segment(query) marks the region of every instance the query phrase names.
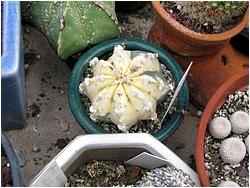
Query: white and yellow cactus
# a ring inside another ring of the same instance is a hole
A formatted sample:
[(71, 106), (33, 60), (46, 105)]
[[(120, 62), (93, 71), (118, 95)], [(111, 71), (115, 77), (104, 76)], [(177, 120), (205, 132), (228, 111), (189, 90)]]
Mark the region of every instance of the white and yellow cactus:
[(116, 45), (113, 54), (108, 60), (100, 60), (96, 57), (89, 62), (90, 66), (94, 76), (90, 78), (86, 77), (79, 87), (80, 93), (87, 95), (91, 102), (90, 112), (91, 112), (90, 118), (95, 121), (105, 121), (112, 122), (117, 125), (122, 132), (128, 132), (128, 130), (140, 120), (152, 119), (153, 120), (157, 118), (156, 109), (157, 101), (165, 96), (171, 90), (173, 90), (173, 86), (167, 82), (161, 71), (161, 67), (156, 54), (136, 51), (130, 51), (126, 50), (120, 45)]

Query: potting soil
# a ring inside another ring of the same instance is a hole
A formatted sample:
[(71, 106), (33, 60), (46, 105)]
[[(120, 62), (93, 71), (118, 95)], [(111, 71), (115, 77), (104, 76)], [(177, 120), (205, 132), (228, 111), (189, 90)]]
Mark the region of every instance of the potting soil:
[[(247, 9), (243, 9), (237, 13), (234, 12), (234, 14), (231, 19), (226, 20), (224, 19), (218, 19), (217, 22), (213, 23), (213, 22), (209, 20), (209, 14), (212, 18), (213, 17), (213, 13), (208, 12), (207, 14), (204, 14), (204, 12), (200, 12), (202, 17), (203, 16), (207, 17), (202, 20), (206, 20), (207, 21), (203, 23), (199, 21), (198, 16), (196, 19), (194, 15), (193, 14), (191, 19), (189, 16), (182, 12), (178, 9), (178, 4), (175, 3), (175, 1), (167, 1), (162, 3), (163, 6), (166, 11), (177, 21), (184, 26), (196, 32), (201, 33), (208, 34), (221, 33), (229, 30), (236, 26), (242, 19), (242, 17)], [(205, 6), (206, 2), (197, 2), (201, 5), (198, 7)], [(201, 11), (204, 11), (204, 7), (203, 9)], [(186, 9), (185, 5), (183, 5)]]
[(100, 187), (121, 186), (134, 185), (148, 170), (142, 168), (137, 166), (134, 166), (126, 165), (119, 161), (97, 161), (93, 160), (86, 164), (84, 164), (76, 170), (76, 172), (68, 177), (68, 181), (66, 185), (64, 186), (75, 187), (83, 187), (81, 186), (88, 187)]
[(5, 153), (3, 149), (2, 148), (1, 157), (1, 187), (11, 187), (12, 185), (11, 171), (9, 162), (8, 161)]

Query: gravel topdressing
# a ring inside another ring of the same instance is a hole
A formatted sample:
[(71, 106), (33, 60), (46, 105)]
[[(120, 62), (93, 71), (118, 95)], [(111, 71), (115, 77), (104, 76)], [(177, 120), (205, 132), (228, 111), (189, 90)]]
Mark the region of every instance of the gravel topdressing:
[(135, 186), (138, 187), (194, 187), (195, 185), (190, 176), (182, 171), (183, 170), (178, 169), (171, 164), (167, 164), (169, 165), (162, 167), (153, 169), (148, 172), (147, 173), (147, 174), (142, 177), (142, 179), (137, 182), (136, 182)]
[[(227, 163), (224, 163), (220, 156), (219, 151), (220, 145), (223, 140), (216, 139), (212, 137), (207, 128), (204, 144), (205, 144), (205, 151), (204, 155), (205, 161), (205, 166), (206, 170), (211, 186), (216, 186), (221, 183), (222, 179), (224, 181), (229, 180), (235, 182), (242, 187), (249, 187), (249, 155), (247, 152), (244, 159), (237, 165), (231, 165)], [(229, 95), (227, 99), (220, 109), (219, 109), (214, 113), (213, 118), (221, 116), (228, 118), (232, 114), (237, 111), (243, 111), (249, 114), (249, 93), (248, 88), (244, 91), (237, 91), (233, 94)], [(238, 138), (242, 140), (247, 137), (249, 133), (237, 134), (232, 133), (226, 138), (233, 137)]]
[[(164, 126), (164, 123), (162, 126), (160, 123), (164, 115), (173, 96), (175, 89), (173, 89), (167, 94), (163, 101), (158, 101), (156, 112), (157, 114), (157, 119), (155, 120), (143, 120), (139, 121), (133, 126), (129, 129), (129, 133), (139, 133), (141, 132), (148, 133), (152, 134), (156, 132)], [(121, 132), (115, 124), (110, 122), (99, 122), (101, 121), (95, 123), (97, 124), (104, 128), (104, 130), (108, 132), (109, 133), (121, 133)], [(162, 64), (161, 65), (163, 74), (169, 84), (173, 85), (173, 88), (175, 88), (175, 83), (172, 76), (171, 72), (167, 70), (166, 66)], [(91, 105), (91, 103), (89, 99), (86, 95), (81, 95), (81, 100), (85, 111), (90, 117), (90, 113), (91, 114), (89, 109)], [(172, 113), (176, 111), (176, 101), (172, 106), (168, 113), (168, 114), (165, 119), (170, 118)], [(90, 67), (89, 67), (86, 72), (82, 80), (83, 81), (85, 77), (92, 77), (93, 73), (91, 71)]]

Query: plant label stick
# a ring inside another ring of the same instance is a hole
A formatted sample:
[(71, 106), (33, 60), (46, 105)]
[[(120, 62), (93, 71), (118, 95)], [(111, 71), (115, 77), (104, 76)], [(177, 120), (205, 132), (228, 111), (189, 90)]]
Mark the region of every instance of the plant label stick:
[(187, 75), (193, 63), (192, 60), (191, 62), (183, 76), (180, 81), (178, 85), (171, 101), (166, 112), (163, 117), (160, 123), (161, 124), (162, 124), (167, 114), (171, 107), (172, 107), (173, 103), (177, 97), (179, 93), (179, 92), (183, 85)]

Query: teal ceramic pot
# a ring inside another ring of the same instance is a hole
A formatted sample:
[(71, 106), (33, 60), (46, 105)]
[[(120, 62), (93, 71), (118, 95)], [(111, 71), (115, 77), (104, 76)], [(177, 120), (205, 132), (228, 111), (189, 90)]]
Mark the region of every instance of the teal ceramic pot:
[[(113, 40), (107, 41), (97, 45), (82, 55), (74, 67), (70, 79), (68, 87), (68, 101), (72, 112), (75, 118), (79, 124), (86, 132), (91, 133), (107, 133), (103, 128), (90, 119), (89, 115), (85, 111), (82, 103), (80, 94), (79, 90), (79, 86), (83, 76), (87, 69), (90, 60), (91, 60), (95, 57), (100, 57), (113, 51), (115, 45), (121, 44), (125, 44), (127, 50), (136, 50), (154, 53), (157, 53), (159, 61), (166, 66), (171, 73), (177, 86), (183, 75), (183, 73), (180, 67), (171, 56), (162, 49), (155, 45), (149, 42), (141, 40), (133, 39), (115, 39)], [(173, 113), (170, 118), (166, 118), (163, 123), (164, 124), (160, 130), (153, 134), (154, 137), (161, 141), (169, 137), (178, 127), (184, 118), (184, 116), (181, 112), (182, 110), (187, 108), (189, 99), (189, 92), (188, 87), (186, 82), (182, 88), (178, 96), (177, 101), (177, 112)]]

